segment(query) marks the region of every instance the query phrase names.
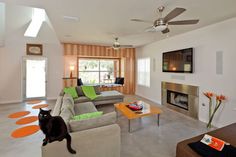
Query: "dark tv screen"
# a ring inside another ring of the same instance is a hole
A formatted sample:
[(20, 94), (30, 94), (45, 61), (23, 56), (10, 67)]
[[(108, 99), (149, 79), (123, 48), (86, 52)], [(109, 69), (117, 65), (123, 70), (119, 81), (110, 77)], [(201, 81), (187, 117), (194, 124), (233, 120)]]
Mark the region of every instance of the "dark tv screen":
[(169, 52), (164, 52), (163, 55), (163, 63), (162, 68), (163, 72), (167, 72), (184, 73), (193, 73), (193, 48), (186, 48), (188, 49), (177, 50)]

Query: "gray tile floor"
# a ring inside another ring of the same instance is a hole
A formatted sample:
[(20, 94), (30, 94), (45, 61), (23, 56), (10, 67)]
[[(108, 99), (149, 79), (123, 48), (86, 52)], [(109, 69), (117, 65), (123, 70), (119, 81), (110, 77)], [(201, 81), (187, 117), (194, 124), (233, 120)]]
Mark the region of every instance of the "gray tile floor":
[[(201, 122), (188, 117), (171, 110), (140, 97), (136, 96), (126, 96), (124, 101), (142, 100), (152, 104), (157, 105), (164, 111), (160, 118), (160, 127), (157, 126), (157, 116), (146, 117), (141, 119), (141, 124), (139, 120), (132, 120), (132, 126), (133, 132), (131, 133), (128, 132), (128, 120), (121, 115), (119, 115), (118, 122), (121, 128), (121, 140), (122, 145), (121, 149), (121, 157), (175, 157), (176, 144), (180, 141), (197, 135), (207, 131), (205, 124)], [(16, 129), (20, 127), (15, 124), (16, 119), (10, 119), (6, 117), (11, 113), (23, 110), (28, 110), (32, 112), (31, 115), (37, 115), (38, 111), (30, 108), (33, 106), (23, 104), (8, 104), (0, 105), (0, 156), (3, 157), (41, 157), (41, 152), (40, 147), (42, 143), (43, 136), (41, 132), (37, 132), (36, 134), (23, 138), (19, 139), (14, 139), (10, 137), (11, 132)], [(102, 106), (98, 106), (98, 110), (102, 110), (105, 112), (109, 112), (114, 111), (113, 105), (106, 105)], [(49, 108), (53, 108), (55, 101), (48, 101)]]

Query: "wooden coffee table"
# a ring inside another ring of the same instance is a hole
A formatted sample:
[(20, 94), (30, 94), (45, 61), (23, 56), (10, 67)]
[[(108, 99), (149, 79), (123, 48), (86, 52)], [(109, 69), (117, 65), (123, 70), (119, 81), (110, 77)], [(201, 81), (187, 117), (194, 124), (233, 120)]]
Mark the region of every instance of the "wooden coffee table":
[[(157, 124), (159, 127), (159, 123), (160, 115), (162, 112), (163, 111), (156, 106), (152, 105), (151, 105), (145, 102), (143, 102), (143, 109), (139, 111), (133, 111), (126, 106), (130, 103), (128, 102), (120, 102), (122, 103), (118, 103), (114, 104), (116, 112), (120, 111), (118, 112), (120, 112), (128, 119), (129, 127), (129, 132), (131, 132), (131, 120), (141, 118), (147, 116), (157, 115)], [(117, 112), (117, 116), (118, 116), (118, 114)]]

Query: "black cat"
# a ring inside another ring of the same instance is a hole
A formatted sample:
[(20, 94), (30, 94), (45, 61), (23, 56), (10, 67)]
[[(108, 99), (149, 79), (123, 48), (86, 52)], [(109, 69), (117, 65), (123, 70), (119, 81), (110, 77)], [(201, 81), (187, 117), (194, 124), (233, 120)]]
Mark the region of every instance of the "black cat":
[(48, 111), (40, 109), (40, 111), (38, 115), (39, 123), (40, 128), (45, 135), (46, 136), (44, 140), (43, 141), (43, 146), (45, 146), (48, 142), (50, 143), (56, 141), (61, 141), (64, 139), (68, 140), (67, 141), (67, 148), (70, 153), (75, 154), (76, 154), (76, 151), (72, 149), (71, 144), (71, 137), (68, 132), (67, 127), (63, 119), (59, 116), (51, 116), (50, 112), (52, 111), (50, 110), (48, 110)]

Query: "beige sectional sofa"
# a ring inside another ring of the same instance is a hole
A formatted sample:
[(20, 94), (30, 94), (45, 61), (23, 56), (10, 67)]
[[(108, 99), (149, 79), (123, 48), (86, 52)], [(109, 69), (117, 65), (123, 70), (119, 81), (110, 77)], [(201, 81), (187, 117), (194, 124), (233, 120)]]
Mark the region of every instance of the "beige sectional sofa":
[[(95, 91), (98, 96), (97, 98), (91, 101), (90, 99), (85, 96), (82, 90), (81, 86), (77, 86), (76, 89), (78, 96), (78, 98), (74, 100), (75, 103), (92, 102), (93, 102), (94, 105), (112, 104), (119, 102), (122, 102), (124, 98), (124, 95), (119, 92), (114, 90), (112, 91), (104, 91), (100, 92), (99, 87), (100, 86), (94, 86), (95, 90)], [(61, 90), (60, 96), (63, 96), (64, 94), (63, 90), (62, 92)]]
[[(64, 120), (67, 126), (72, 138), (72, 146), (77, 152), (77, 154), (73, 155), (68, 152), (66, 148), (66, 141), (58, 142), (54, 142), (42, 147), (42, 157), (56, 157), (60, 156), (67, 157), (73, 156), (84, 157), (120, 157), (120, 127), (116, 123), (116, 112), (104, 113), (101, 117), (93, 118), (82, 120), (77, 121), (72, 119), (73, 115), (77, 115), (92, 112), (96, 112), (97, 110), (95, 106), (96, 105), (104, 103), (105, 104), (118, 102), (123, 101), (123, 95), (116, 91), (109, 91), (107, 92), (101, 92), (99, 99), (92, 101), (88, 100), (83, 102), (77, 100), (73, 100), (71, 96), (67, 94), (60, 94), (56, 102), (52, 115), (55, 116), (61, 116)], [(82, 97), (81, 95), (78, 97)]]

